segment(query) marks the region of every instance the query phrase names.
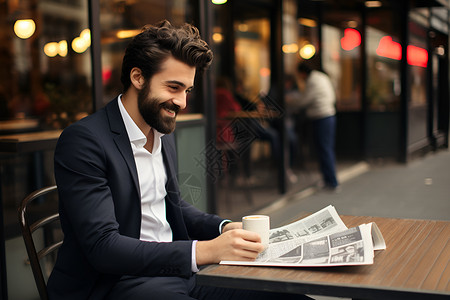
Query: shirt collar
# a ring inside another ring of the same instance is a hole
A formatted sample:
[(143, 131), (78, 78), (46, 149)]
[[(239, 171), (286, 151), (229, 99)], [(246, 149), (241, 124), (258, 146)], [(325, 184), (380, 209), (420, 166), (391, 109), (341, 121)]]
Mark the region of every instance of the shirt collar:
[[(123, 104), (121, 100), (122, 96), (122, 94), (120, 94), (118, 98), (118, 103), (120, 112), (126, 128), (126, 130), (128, 134), (130, 142), (134, 144), (137, 147), (142, 147), (146, 144), (147, 140), (147, 138), (144, 134), (139, 128), (128, 113)], [(153, 129), (154, 131), (155, 136), (159, 139), (165, 134), (163, 134)]]

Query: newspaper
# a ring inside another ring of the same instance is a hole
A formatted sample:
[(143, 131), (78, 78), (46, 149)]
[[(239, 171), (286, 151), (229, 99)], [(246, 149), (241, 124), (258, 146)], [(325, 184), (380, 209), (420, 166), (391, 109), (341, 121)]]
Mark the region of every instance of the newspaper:
[(386, 249), (385, 241), (380, 231), (375, 223), (364, 224), (350, 229), (346, 227), (333, 206), (331, 205), (307, 217), (288, 225), (270, 230), (269, 247), (264, 251), (253, 261), (221, 261), (220, 264), (233, 265), (272, 266), (301, 267), (362, 265), (373, 264), (374, 250), (381, 250)]

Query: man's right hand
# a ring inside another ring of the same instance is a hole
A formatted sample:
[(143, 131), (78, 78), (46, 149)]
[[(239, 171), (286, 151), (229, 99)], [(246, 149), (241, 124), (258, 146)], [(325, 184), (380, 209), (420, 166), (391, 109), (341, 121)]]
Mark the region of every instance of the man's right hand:
[(197, 265), (203, 265), (217, 263), (223, 260), (238, 261), (252, 261), (257, 257), (259, 253), (263, 251), (264, 247), (261, 243), (260, 236), (256, 233), (241, 229), (236, 229), (232, 230), (229, 230), (223, 233), (215, 239), (207, 241), (198, 241), (196, 247), (196, 255)]

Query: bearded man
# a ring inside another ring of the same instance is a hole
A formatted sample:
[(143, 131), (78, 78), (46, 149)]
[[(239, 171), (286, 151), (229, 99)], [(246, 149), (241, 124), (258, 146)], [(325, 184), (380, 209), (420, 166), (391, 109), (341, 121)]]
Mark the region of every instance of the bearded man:
[(278, 299), (280, 295), (195, 286), (195, 274), (200, 266), (226, 260), (253, 260), (263, 249), (259, 235), (242, 229), (242, 224), (202, 212), (181, 199), (177, 179), (177, 158), (173, 134), (178, 112), (186, 107), (187, 94), (193, 89), (195, 75), (209, 67), (213, 57), (210, 47), (201, 39), (197, 28), (187, 24), (175, 28), (166, 20), (154, 26), (148, 26), (132, 40), (126, 51), (123, 59), (121, 79), (124, 89), (123, 93), (97, 112), (67, 127), (62, 133), (55, 150), (55, 177), (59, 195), (59, 209), (64, 238), (56, 263), (48, 282), (49, 299), (172, 299)]

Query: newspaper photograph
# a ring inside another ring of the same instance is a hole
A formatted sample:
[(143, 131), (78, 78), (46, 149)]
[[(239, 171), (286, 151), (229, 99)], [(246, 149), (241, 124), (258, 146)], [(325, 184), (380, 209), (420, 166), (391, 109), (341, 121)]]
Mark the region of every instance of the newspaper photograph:
[(346, 227), (333, 206), (331, 205), (307, 217), (288, 225), (270, 230), (270, 236), (269, 247), (258, 256), (255, 261), (250, 262), (236, 261), (222, 261), (221, 264), (236, 265), (269, 266), (289, 266), (300, 267), (358, 265), (373, 264), (374, 250), (381, 250), (387, 248), (382, 235), (375, 223), (364, 224), (350, 229)]

